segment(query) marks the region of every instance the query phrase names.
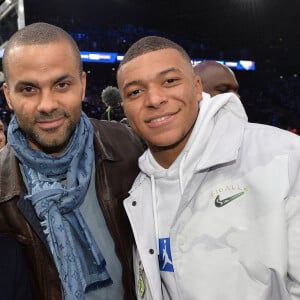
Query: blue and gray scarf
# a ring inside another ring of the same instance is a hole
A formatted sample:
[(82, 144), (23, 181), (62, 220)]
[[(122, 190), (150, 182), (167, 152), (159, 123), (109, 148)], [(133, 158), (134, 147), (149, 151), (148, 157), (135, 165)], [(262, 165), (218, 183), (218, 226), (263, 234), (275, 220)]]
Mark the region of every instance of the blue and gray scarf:
[(26, 197), (33, 205), (38, 216), (58, 270), (64, 291), (64, 298), (68, 300), (85, 299), (84, 295), (87, 290), (103, 287), (112, 283), (105, 266), (105, 261), (87, 225), (80, 212), (79, 207), (85, 197), (88, 188), (94, 161), (93, 136), (93, 128), (86, 115), (82, 113), (80, 121), (67, 147), (61, 156), (55, 157), (36, 150), (31, 149), (17, 122), (16, 117), (12, 118), (8, 128), (8, 142), (12, 147), (17, 158), (21, 161), (24, 172), (28, 182), (28, 193)]

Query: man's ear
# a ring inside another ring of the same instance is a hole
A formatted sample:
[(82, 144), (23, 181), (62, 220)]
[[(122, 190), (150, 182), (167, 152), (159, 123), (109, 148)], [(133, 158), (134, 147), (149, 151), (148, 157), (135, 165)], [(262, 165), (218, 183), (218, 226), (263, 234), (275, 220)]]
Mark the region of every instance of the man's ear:
[(3, 84), (3, 90), (5, 97), (7, 103), (9, 108), (12, 110), (13, 110), (13, 107), (12, 106), (10, 97), (8, 84), (5, 81)]
[(82, 102), (85, 98), (86, 88), (86, 72), (83, 71), (81, 75), (82, 85)]

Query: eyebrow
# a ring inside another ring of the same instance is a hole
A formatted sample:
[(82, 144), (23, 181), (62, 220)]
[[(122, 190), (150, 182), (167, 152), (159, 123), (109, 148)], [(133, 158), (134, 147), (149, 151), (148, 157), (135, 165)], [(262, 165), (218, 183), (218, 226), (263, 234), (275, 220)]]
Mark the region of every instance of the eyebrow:
[[(16, 83), (15, 88), (16, 89), (21, 86), (28, 86), (39, 87), (39, 83), (36, 81), (31, 81), (21, 80)], [(67, 74), (63, 74), (63, 75), (57, 78), (53, 79), (53, 83), (56, 84), (61, 81), (66, 80), (64, 79), (70, 78), (72, 79), (76, 77), (68, 73)]]
[[(171, 67), (170, 68), (163, 70), (157, 73), (155, 77), (157, 77), (165, 75), (171, 72), (173, 72), (182, 73), (182, 72), (179, 68)], [(133, 85), (138, 85), (142, 83), (142, 80), (134, 80), (129, 82), (124, 85), (123, 89), (125, 89)]]
[(158, 75), (164, 75), (168, 73), (173, 72), (182, 73), (182, 71), (178, 68), (173, 67), (166, 69), (158, 73)]

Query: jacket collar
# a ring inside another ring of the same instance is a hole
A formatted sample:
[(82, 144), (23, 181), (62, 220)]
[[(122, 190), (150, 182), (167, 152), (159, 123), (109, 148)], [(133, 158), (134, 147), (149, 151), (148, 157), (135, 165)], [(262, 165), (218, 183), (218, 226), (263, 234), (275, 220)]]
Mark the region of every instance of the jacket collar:
[(242, 142), (247, 121), (239, 118), (229, 113), (218, 120), (212, 133), (210, 137), (209, 141), (201, 158), (197, 164), (196, 170), (200, 171), (219, 165), (228, 163), (233, 161), (237, 159), (238, 155)]
[(19, 164), (13, 152), (11, 147), (7, 144), (1, 152), (0, 155), (0, 168), (1, 172), (0, 183), (0, 203), (7, 201), (12, 198), (21, 194), (22, 180), (22, 176), (20, 172)]

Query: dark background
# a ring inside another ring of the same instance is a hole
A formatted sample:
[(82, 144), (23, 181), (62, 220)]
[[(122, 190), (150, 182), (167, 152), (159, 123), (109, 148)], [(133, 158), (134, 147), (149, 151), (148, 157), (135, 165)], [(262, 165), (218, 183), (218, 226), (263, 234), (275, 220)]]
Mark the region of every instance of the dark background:
[[(38, 17), (53, 16), (72, 17), (76, 20), (80, 18), (104, 28), (109, 28), (123, 24), (131, 24), (160, 30), (169, 33), (177, 34), (218, 47), (225, 50), (237, 47), (247, 50), (248, 58), (257, 61), (257, 68), (270, 68), (275, 65), (279, 72), (294, 72), (299, 70), (300, 62), (298, 56), (300, 52), (300, 0), (210, 0), (206, 1), (196, 0), (154, 0), (150, 1), (130, 0), (111, 0), (107, 1), (85, 0), (62, 0), (41, 1), (35, 0), (24, 0), (26, 16), (26, 22), (31, 22)], [(290, 55), (285, 55), (287, 51)]]
[[(81, 51), (102, 51), (124, 53), (133, 42), (145, 35), (161, 35), (172, 39), (185, 48), (191, 57), (207, 59), (240, 60), (254, 60), (256, 64), (256, 71), (234, 71), (239, 82), (241, 99), (251, 122), (265, 123), (285, 129), (294, 128), (300, 129), (300, 19), (300, 0), (210, 0), (206, 1), (196, 0), (154, 0), (150, 1), (128, 0), (111, 0), (107, 1), (91, 0), (53, 0), (49, 1), (31, 0), (24, 0), (25, 14), (25, 23), (28, 24), (39, 21), (44, 21), (60, 26), (70, 33), (76, 40)], [(91, 116), (99, 118), (102, 105), (100, 97), (102, 89), (109, 85), (116, 85), (115, 72), (117, 65), (84, 63), (84, 67), (88, 74), (88, 83), (87, 96), (83, 108)], [(0, 112), (8, 122), (10, 115), (2, 99), (0, 103)]]

